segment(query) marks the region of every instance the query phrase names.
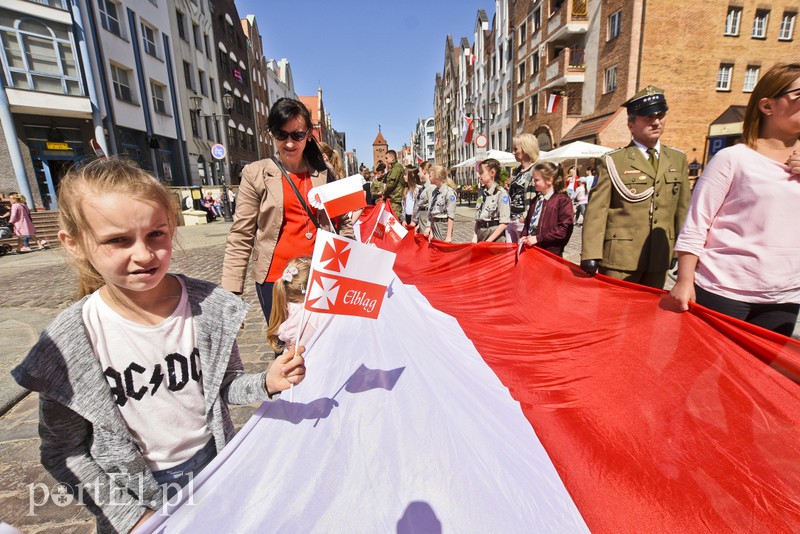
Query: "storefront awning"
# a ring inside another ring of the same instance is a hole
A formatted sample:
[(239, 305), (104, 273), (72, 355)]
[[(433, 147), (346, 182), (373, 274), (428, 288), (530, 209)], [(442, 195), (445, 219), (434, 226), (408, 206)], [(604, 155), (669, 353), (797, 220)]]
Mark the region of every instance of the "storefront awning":
[(614, 118), (620, 111), (615, 112), (592, 118), (584, 119), (577, 123), (561, 140), (559, 146), (575, 141), (580, 140), (595, 143), (597, 140), (597, 136)]
[(708, 137), (715, 137), (739, 135), (743, 133), (743, 122), (746, 106), (740, 105), (731, 105), (718, 117), (713, 121), (709, 127)]

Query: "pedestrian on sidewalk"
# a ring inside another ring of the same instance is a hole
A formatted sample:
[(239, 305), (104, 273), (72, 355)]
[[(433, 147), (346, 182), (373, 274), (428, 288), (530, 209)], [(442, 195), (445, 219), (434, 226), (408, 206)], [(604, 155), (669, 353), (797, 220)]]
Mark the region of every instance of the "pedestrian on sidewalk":
[(59, 197), (61, 230), (58, 237), (71, 256), (79, 279), (81, 300), (58, 315), (12, 375), (21, 386), (39, 393), (40, 411), (41, 462), (46, 469), (72, 492), (80, 491), (85, 505), (96, 516), (99, 532), (128, 532), (138, 526), (204, 468), (235, 434), (226, 403), (245, 404), (265, 400), (305, 378), (302, 350), (289, 350), (265, 372), (245, 375), (235, 340), (249, 305), (212, 283), (168, 273), (177, 214), (175, 199), (163, 184), (133, 164), (120, 158), (96, 160), (62, 178)]
[(348, 237), (353, 237), (349, 216), (345, 215), (330, 221), (324, 211), (318, 211), (308, 202), (308, 192), (313, 188), (337, 179), (335, 173), (325, 162), (321, 151), (311, 133), (312, 121), (310, 112), (301, 101), (282, 97), (272, 106), (267, 121), (268, 128), (277, 148), (278, 156), (254, 162), (244, 167), (238, 192), (235, 218), (228, 235), (223, 263), (222, 286), (237, 294), (243, 293), (248, 267), (252, 259), (252, 273), (262, 311), (268, 323), (271, 311), (273, 283), (280, 278), (289, 260), (296, 257), (312, 255), (318, 228), (336, 231)]
[(429, 241), (434, 238), (448, 243), (452, 241), (453, 230), (456, 210), (456, 195), (454, 189), (447, 183), (448, 179), (448, 170), (441, 166), (436, 165), (432, 168), (430, 174), (431, 182), (435, 187), (431, 194), (430, 209), (429, 213), (431, 225), (427, 230), (425, 234)]
[(485, 241), (494, 242), (505, 242), (505, 230), (510, 221), (510, 202), (508, 193), (497, 182), (501, 167), (498, 160), (489, 158), (480, 164), (480, 173), (479, 178), (482, 185), (476, 211), (474, 232), (472, 239), (473, 243)]
[(744, 116), (742, 143), (720, 150), (705, 168), (694, 190), (685, 222), (675, 245), (678, 257), (678, 279), (670, 293), (681, 312), (688, 310), (689, 302), (696, 302), (714, 310), (788, 336), (792, 335), (800, 309), (800, 246), (797, 232), (800, 222), (800, 72), (800, 63), (774, 65), (762, 76), (751, 94)]
[(517, 243), (524, 228), (524, 220), (529, 206), (536, 196), (532, 178), (532, 170), (534, 163), (538, 160), (540, 152), (538, 141), (534, 135), (529, 133), (523, 133), (514, 137), (512, 143), (513, 152), (516, 160), (521, 164), (513, 170), (508, 191), (510, 202), (511, 222), (506, 229), (510, 242)]
[(13, 224), (14, 232), (18, 239), (17, 253), (22, 253), (31, 252), (30, 243), (31, 238), (37, 241), (38, 248), (41, 250), (45, 248), (47, 241), (36, 236), (36, 229), (31, 219), (30, 212), (26, 204), (26, 198), (17, 192), (9, 196), (11, 204), (11, 214), (9, 220), (9, 224)]
[(563, 256), (564, 249), (568, 243), (573, 231), (573, 223), (574, 217), (573, 204), (566, 191), (563, 169), (562, 165), (549, 162), (542, 162), (535, 165), (533, 174), (535, 188), (540, 195), (536, 202), (532, 203), (526, 218), (526, 227), (525, 236), (519, 240), (527, 247), (537, 246), (559, 256)]
[(582, 222), (585, 217), (586, 208), (588, 201), (587, 182), (587, 178), (583, 177), (578, 179), (578, 185), (575, 191), (574, 199), (575, 217), (574, 224), (577, 226), (581, 226)]

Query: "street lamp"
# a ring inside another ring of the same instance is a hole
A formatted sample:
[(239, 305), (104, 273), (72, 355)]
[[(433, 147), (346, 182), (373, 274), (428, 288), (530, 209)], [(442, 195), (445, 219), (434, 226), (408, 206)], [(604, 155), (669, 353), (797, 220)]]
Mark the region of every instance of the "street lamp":
[(490, 115), (493, 117), (498, 114), (499, 110), (499, 104), (494, 96), (492, 99), (490, 103), (489, 102), (489, 107)]
[[(189, 97), (189, 103), (190, 111), (197, 114), (201, 118), (211, 117), (214, 123), (215, 131), (215, 142), (220, 143), (220, 132), (217, 126), (217, 119), (225, 119), (230, 117), (230, 113), (233, 107), (234, 99), (229, 93), (225, 93), (222, 99), (223, 106), (228, 113), (219, 115), (214, 112), (210, 115), (202, 114), (202, 106), (203, 98), (195, 94)], [(220, 175), (223, 205), (223, 217), (225, 222), (232, 222), (231, 208), (228, 196), (228, 192), (224, 168), (224, 159), (219, 161), (222, 166), (219, 176)]]

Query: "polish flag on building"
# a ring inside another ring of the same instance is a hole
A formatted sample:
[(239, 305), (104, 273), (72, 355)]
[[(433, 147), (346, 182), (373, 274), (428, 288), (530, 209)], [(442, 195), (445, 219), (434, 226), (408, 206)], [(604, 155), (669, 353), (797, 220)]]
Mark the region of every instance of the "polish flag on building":
[(361, 180), (362, 180), (360, 173), (352, 176), (312, 188), (308, 194), (309, 203), (318, 209), (325, 209), (328, 216), (332, 218), (364, 207), (367, 203)]
[(552, 93), (549, 97), (547, 108), (547, 113), (554, 113), (556, 110), (561, 99), (561, 95), (557, 93)]
[(422, 164), (425, 160), (418, 154), (416, 156), (417, 165), (418, 165)]
[(320, 229), (317, 234), (305, 306), (306, 310), (322, 313), (377, 318), (388, 286), (394, 277), (392, 269), (396, 255), (391, 252), (357, 242)]
[(408, 232), (398, 221), (394, 214), (384, 210), (379, 217), (377, 224), (373, 233), (373, 237), (380, 239), (387, 240), (395, 245), (399, 244)]
[(465, 121), (464, 130), (462, 138), (463, 142), (467, 144), (471, 144), (473, 139), (474, 130), (473, 123), (473, 119), (469, 117), (464, 118)]

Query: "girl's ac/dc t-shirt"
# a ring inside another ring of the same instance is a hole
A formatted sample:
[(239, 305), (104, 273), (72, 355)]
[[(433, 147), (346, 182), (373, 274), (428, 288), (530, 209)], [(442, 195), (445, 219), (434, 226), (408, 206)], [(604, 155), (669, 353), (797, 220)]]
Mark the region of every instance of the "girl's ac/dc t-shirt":
[(103, 300), (99, 292), (93, 293), (87, 300), (82, 310), (83, 320), (90, 340), (125, 423), (142, 448), (142, 455), (152, 470), (163, 470), (187, 461), (211, 439), (212, 435), (206, 424), (204, 395), (199, 353), (195, 341), (195, 330), (185, 287), (180, 279), (182, 287), (180, 301), (174, 312), (159, 325), (142, 325), (122, 317)]
[[(265, 282), (274, 282), (281, 277), (286, 266), (290, 260), (300, 256), (312, 256), (316, 234), (316, 227), (301, 204), (292, 188), (286, 180), (282, 180), (284, 203), (284, 216), (278, 240)], [(289, 173), (289, 177), (295, 185), (308, 205), (308, 191), (313, 187), (309, 173)], [(309, 205), (312, 214), (317, 217), (317, 210)], [(305, 237), (310, 232), (310, 238)]]

